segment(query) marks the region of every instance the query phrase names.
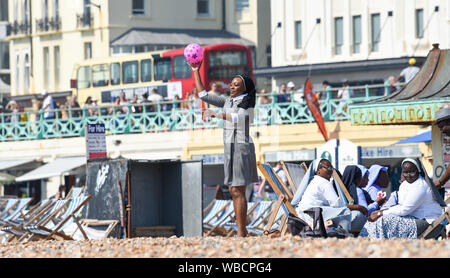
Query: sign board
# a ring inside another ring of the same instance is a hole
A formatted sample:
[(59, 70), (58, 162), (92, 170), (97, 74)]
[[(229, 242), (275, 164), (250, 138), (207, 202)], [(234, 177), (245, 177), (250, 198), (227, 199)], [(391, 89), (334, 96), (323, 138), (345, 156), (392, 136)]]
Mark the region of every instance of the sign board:
[(276, 162), (281, 160), (286, 161), (310, 161), (314, 159), (315, 155), (315, 151), (307, 149), (308, 150), (294, 150), (286, 151), (266, 152), (264, 155), (265, 161), (268, 162)]
[(106, 145), (105, 128), (104, 124), (87, 124), (85, 128), (86, 128), (85, 132), (86, 144), (86, 150), (87, 160), (101, 158), (106, 158), (107, 156)]
[(333, 166), (333, 167), (337, 168), (338, 167), (337, 162), (338, 164), (337, 158), (338, 152), (337, 154), (338, 146), (338, 140), (336, 139), (331, 139), (326, 143), (321, 146), (318, 147), (314, 150), (316, 150), (315, 155), (316, 159), (320, 159), (325, 158), (329, 160)]
[(201, 160), (204, 165), (217, 165), (224, 164), (224, 158), (223, 154), (208, 154), (204, 155), (193, 155), (192, 158), (194, 160)]
[(389, 158), (396, 158), (417, 157), (421, 157), (422, 155), (417, 145), (413, 145), (411, 146), (397, 146), (375, 147), (368, 147), (362, 148), (362, 153), (361, 155), (362, 159), (366, 159)]
[(356, 165), (361, 164), (361, 147), (356, 145), (352, 142), (346, 139), (340, 139), (339, 141), (338, 152), (338, 170), (342, 173), (343, 173), (346, 166), (351, 165)]

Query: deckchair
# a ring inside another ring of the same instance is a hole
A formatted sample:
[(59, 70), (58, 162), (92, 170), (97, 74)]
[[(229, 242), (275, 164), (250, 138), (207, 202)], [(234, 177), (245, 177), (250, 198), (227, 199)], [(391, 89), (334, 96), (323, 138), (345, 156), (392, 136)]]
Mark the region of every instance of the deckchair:
[(221, 214), (220, 218), (205, 225), (208, 230), (206, 234), (207, 237), (217, 230), (219, 230), (223, 231), (223, 229), (219, 229), (225, 224), (231, 221), (232, 220), (232, 216), (234, 212), (234, 207), (232, 202), (230, 202), (223, 214)]
[(19, 199), (15, 198), (11, 198), (10, 200), (9, 198), (3, 209), (1, 213), (0, 211), (0, 219), (3, 219), (3, 217), (7, 216), (14, 207), (19, 203)]
[(247, 229), (250, 234), (261, 234), (263, 231), (263, 225), (266, 221), (270, 213), (272, 207), (275, 202), (271, 201), (261, 201), (258, 207), (254, 217), (253, 217), (251, 222), (247, 225)]
[(31, 201), (32, 203), (33, 198), (21, 198), (18, 203), (12, 211), (0, 219), (0, 225), (7, 225), (8, 223), (8, 221), (13, 221), (19, 217), (19, 216), (23, 216), (25, 213), (25, 211), (24, 211), (29, 204)]
[(65, 204), (69, 201), (65, 200), (57, 200), (51, 197), (46, 205), (36, 213), (27, 217), (23, 222), (17, 221), (19, 222), (10, 222), (9, 225), (2, 228), (1, 231), (6, 232), (13, 236), (7, 241), (12, 241), (16, 239), (21, 240), (25, 238), (29, 233), (23, 229), (23, 226), (32, 225), (44, 225), (48, 223), (51, 219), (63, 209)]
[(304, 176), (307, 170), (306, 164), (304, 162), (300, 164), (289, 163), (285, 163), (282, 159), (280, 162), (283, 169), (286, 175), (288, 182), (289, 185), (291, 189), (294, 194), (296, 193), (296, 190)]
[(203, 214), (209, 213), (203, 218), (203, 228), (206, 229), (210, 229), (211, 227), (211, 223), (214, 223), (218, 218), (219, 220), (220, 216), (227, 207), (231, 201), (229, 200), (221, 200), (215, 199), (204, 209)]
[(42, 212), (51, 208), (52, 204), (53, 206), (54, 199), (46, 199), (42, 200), (32, 207), (25, 213), (17, 217), (14, 218), (16, 219), (11, 219), (6, 221), (5, 225), (9, 225), (18, 226), (21, 224), (27, 223), (27, 221)]
[(333, 179), (336, 181), (338, 193), (339, 197), (343, 200), (346, 205), (352, 205), (354, 204), (354, 200), (349, 193), (346, 187), (337, 173), (335, 169), (333, 169)]
[[(299, 216), (291, 204), (287, 193), (288, 189), (284, 184), (278, 177), (273, 170), (273, 168), (268, 164), (264, 164), (258, 161), (257, 165), (259, 169), (263, 174), (266, 179), (276, 194), (278, 199), (275, 205), (275, 207), (271, 214), (268, 225), (263, 229), (269, 231), (272, 227), (275, 217), (278, 213), (278, 209), (282, 208), (286, 216), (290, 213), (297, 217)], [(282, 229), (285, 227), (281, 227)]]
[[(226, 236), (230, 236), (235, 233), (238, 229), (237, 223), (235, 221), (235, 213), (233, 212), (231, 216), (231, 221), (227, 222), (223, 225), (227, 233)], [(257, 202), (248, 202), (247, 205), (247, 215), (246, 213), (247, 219), (252, 219), (253, 219), (252, 214), (254, 213), (255, 209), (259, 207), (261, 203), (272, 203), (269, 201), (259, 201)], [(250, 223), (254, 221), (252, 220), (252, 221)], [(248, 229), (248, 224), (247, 227)]]
[[(432, 232), (437, 232), (434, 238), (439, 238), (437, 237), (441, 236), (446, 239), (445, 231), (445, 227), (450, 223), (450, 213), (448, 209), (448, 205), (450, 204), (450, 198), (446, 198), (445, 202), (447, 206), (444, 210), (443, 214), (433, 221), (428, 227), (418, 238), (428, 239)], [(438, 230), (440, 231), (435, 231)]]
[(31, 235), (27, 240), (32, 240), (35, 238), (39, 238), (48, 240), (53, 239), (62, 238), (68, 240), (74, 240), (71, 236), (65, 234), (63, 230), (69, 225), (74, 222), (77, 223), (78, 227), (83, 234), (86, 240), (88, 237), (84, 232), (82, 227), (74, 215), (88, 202), (91, 197), (91, 195), (84, 196), (73, 198), (72, 199), (67, 209), (62, 216), (59, 217), (59, 222), (54, 224), (48, 223), (46, 226), (42, 225), (36, 225), (24, 226), (23, 229), (29, 232)]

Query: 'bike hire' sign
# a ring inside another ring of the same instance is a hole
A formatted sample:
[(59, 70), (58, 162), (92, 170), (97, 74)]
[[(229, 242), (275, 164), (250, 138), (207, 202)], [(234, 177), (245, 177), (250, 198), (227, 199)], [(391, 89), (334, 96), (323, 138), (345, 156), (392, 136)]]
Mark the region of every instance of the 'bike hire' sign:
[(105, 132), (105, 128), (104, 124), (87, 124), (85, 133), (86, 143), (86, 149), (87, 159), (90, 160), (90, 159), (105, 158), (107, 157), (106, 144)]

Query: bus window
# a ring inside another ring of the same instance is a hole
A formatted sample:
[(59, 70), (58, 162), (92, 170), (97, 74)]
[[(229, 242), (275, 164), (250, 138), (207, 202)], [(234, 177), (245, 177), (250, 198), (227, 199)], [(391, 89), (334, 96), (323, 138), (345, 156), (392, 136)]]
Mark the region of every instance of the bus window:
[(120, 63), (112, 63), (110, 67), (111, 75), (111, 85), (119, 85), (120, 83)]
[(209, 66), (213, 67), (214, 66), (227, 66), (246, 65), (248, 64), (247, 53), (243, 51), (211, 51), (209, 58)]
[(98, 65), (94, 65), (92, 66), (93, 80), (93, 87), (96, 87), (107, 86), (109, 82), (109, 68), (107, 64), (102, 64)]
[(138, 81), (138, 61), (127, 61), (129, 62), (124, 62), (122, 66), (123, 74), (123, 83), (126, 84), (133, 83), (137, 83)]
[(141, 61), (141, 82), (147, 82), (151, 81), (151, 68), (152, 66), (151, 61), (150, 59), (146, 59)]
[(175, 56), (174, 59), (174, 78), (177, 79), (189, 78), (192, 76), (191, 69), (186, 62), (186, 61), (183, 55), (179, 55), (181, 56)]
[(172, 71), (171, 58), (161, 58), (163, 59), (158, 59), (154, 61), (154, 76), (155, 80), (168, 80), (172, 78)]
[(207, 76), (208, 74), (208, 79), (231, 79), (237, 75), (240, 74), (240, 75), (244, 74), (249, 76), (250, 75), (250, 71), (249, 67), (220, 67), (218, 68), (209, 68), (208, 71)]
[(77, 87), (78, 89), (82, 89), (89, 88), (91, 83), (91, 70), (90, 66), (83, 66), (78, 69), (77, 80)]

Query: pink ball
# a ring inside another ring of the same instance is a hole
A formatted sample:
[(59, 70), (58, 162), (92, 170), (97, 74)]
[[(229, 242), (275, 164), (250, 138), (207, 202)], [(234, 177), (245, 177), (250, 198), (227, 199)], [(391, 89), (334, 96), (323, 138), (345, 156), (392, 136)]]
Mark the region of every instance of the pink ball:
[(203, 50), (201, 46), (195, 43), (194, 43), (187, 45), (184, 51), (184, 53), (185, 59), (193, 65), (198, 65), (201, 61), (203, 57)]

